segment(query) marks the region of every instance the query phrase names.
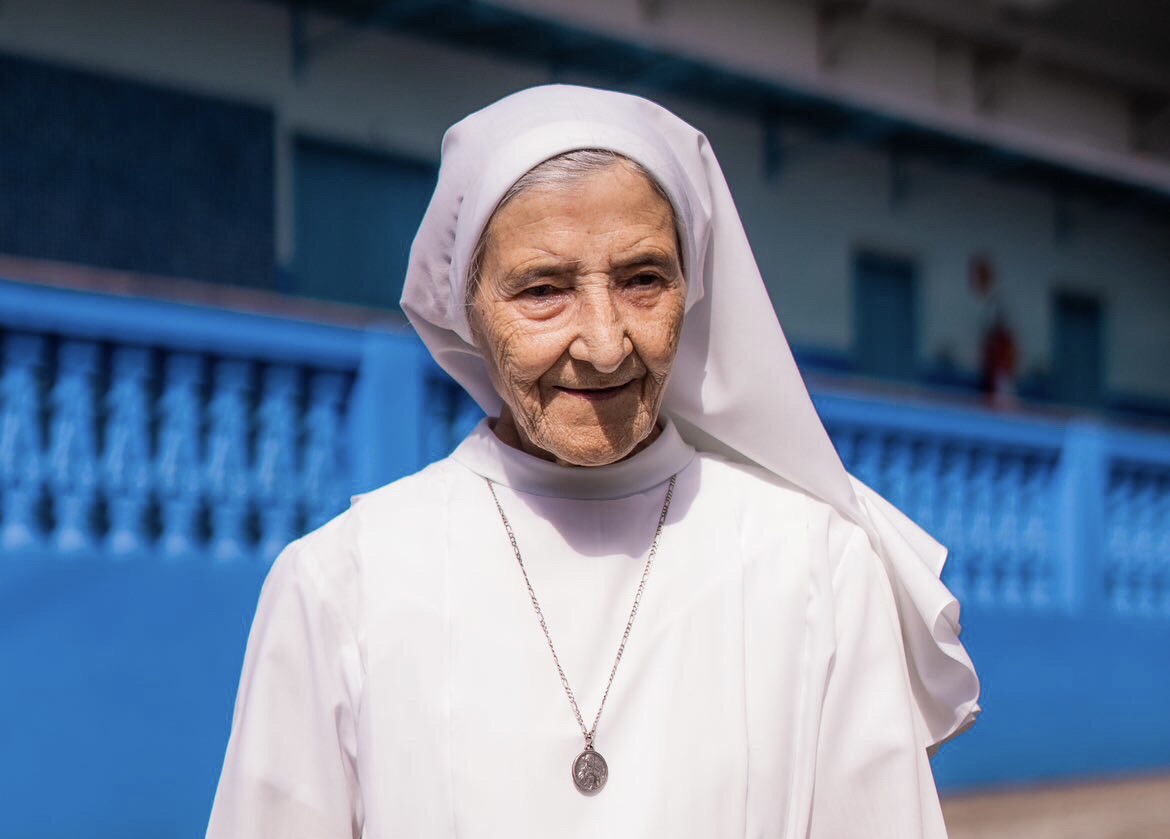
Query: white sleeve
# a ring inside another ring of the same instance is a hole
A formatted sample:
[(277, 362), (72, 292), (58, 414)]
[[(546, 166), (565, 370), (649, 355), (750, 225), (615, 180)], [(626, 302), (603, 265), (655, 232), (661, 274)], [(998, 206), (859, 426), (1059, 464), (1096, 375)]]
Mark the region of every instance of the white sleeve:
[(851, 527), (833, 578), (835, 653), (826, 685), (818, 741), (809, 839), (945, 839), (946, 832), (926, 750), (928, 737), (916, 713), (893, 594), (884, 567), (861, 529)]
[(249, 638), (227, 752), (207, 832), (208, 839), (354, 839), (361, 835), (363, 816), (356, 767), (356, 713), (360, 667), (356, 641), (336, 602), (323, 595), (316, 559), (302, 541), (291, 544), (276, 561), (265, 582)]

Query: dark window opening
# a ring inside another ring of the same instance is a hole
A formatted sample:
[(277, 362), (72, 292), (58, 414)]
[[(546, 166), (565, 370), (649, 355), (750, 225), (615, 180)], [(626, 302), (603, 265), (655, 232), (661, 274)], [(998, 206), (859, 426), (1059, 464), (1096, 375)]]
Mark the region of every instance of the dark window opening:
[(436, 169), (433, 165), (301, 138), (295, 146), (295, 258), (289, 291), (302, 296), (375, 307), (397, 308), (403, 285), (410, 247), (435, 185)]
[(1056, 292), (1053, 301), (1052, 394), (1056, 399), (1075, 405), (1090, 407), (1101, 405), (1103, 398), (1103, 315), (1101, 301), (1093, 295), (1069, 292)]
[(854, 261), (854, 358), (858, 371), (869, 375), (900, 380), (914, 380), (917, 376), (917, 344), (916, 265), (911, 259), (864, 251), (857, 254)]

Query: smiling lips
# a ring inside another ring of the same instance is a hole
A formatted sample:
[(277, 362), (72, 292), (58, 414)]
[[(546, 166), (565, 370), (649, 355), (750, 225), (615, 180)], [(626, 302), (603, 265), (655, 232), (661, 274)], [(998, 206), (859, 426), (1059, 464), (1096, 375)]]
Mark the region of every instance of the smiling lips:
[(628, 391), (634, 383), (634, 379), (623, 384), (611, 387), (597, 388), (577, 388), (557, 386), (555, 390), (573, 397), (594, 401), (601, 401), (616, 397)]

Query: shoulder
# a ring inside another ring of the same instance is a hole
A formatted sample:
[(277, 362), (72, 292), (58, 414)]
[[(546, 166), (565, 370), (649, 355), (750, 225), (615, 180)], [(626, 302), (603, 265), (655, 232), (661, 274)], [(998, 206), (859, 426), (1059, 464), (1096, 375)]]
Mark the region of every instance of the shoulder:
[(721, 455), (701, 451), (696, 453), (688, 472), (693, 472), (699, 482), (704, 495), (734, 498), (736, 504), (752, 506), (798, 508), (803, 507), (809, 498), (804, 491), (756, 465), (731, 460)]
[(706, 504), (721, 504), (734, 514), (743, 527), (765, 531), (800, 531), (810, 548), (831, 557), (835, 566), (841, 557), (869, 545), (868, 537), (862, 527), (847, 518), (834, 506), (756, 465), (732, 461), (719, 455), (700, 451), (692, 464), (698, 497)]
[(277, 560), (270, 575), (294, 578), (304, 585), (318, 590), (324, 597), (343, 602), (356, 595), (356, 588), (364, 575), (371, 557), (386, 561), (403, 552), (420, 534), (441, 532), (446, 523), (437, 520), (447, 515), (450, 497), (463, 469), (448, 458), (434, 463), (415, 473), (353, 498), (348, 509), (290, 544)]
[(430, 508), (447, 497), (453, 483), (466, 470), (449, 457), (434, 462), (419, 471), (396, 480), (371, 491), (353, 496), (350, 507), (341, 517), (348, 519), (351, 524), (359, 524), (388, 515), (395, 516), (410, 516), (425, 508)]

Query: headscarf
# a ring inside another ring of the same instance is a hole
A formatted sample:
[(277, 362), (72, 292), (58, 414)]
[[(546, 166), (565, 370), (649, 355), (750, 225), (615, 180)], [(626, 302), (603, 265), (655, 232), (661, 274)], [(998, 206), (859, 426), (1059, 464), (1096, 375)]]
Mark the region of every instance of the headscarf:
[(636, 161), (658, 180), (673, 204), (681, 234), (682, 260), (688, 284), (686, 311), (677, 355), (661, 408), (694, 448), (759, 466), (829, 504), (864, 529), (885, 566), (897, 604), (908, 669), (926, 745), (938, 744), (966, 728), (978, 712), (979, 684), (973, 667), (959, 640), (958, 603), (938, 578), (947, 552), (933, 538), (845, 470), (815, 410), (774, 311), (719, 164), (703, 134), (659, 105), (635, 96), (577, 86), (551, 85), (520, 91), (462, 119), (445, 133), (437, 187), (412, 246), (401, 306), (438, 364), (464, 387), (489, 416), (497, 416), (501, 405), (479, 350), (473, 344), (465, 305), (468, 271), (478, 239), (507, 189), (531, 168), (559, 154), (580, 149), (609, 149)]

